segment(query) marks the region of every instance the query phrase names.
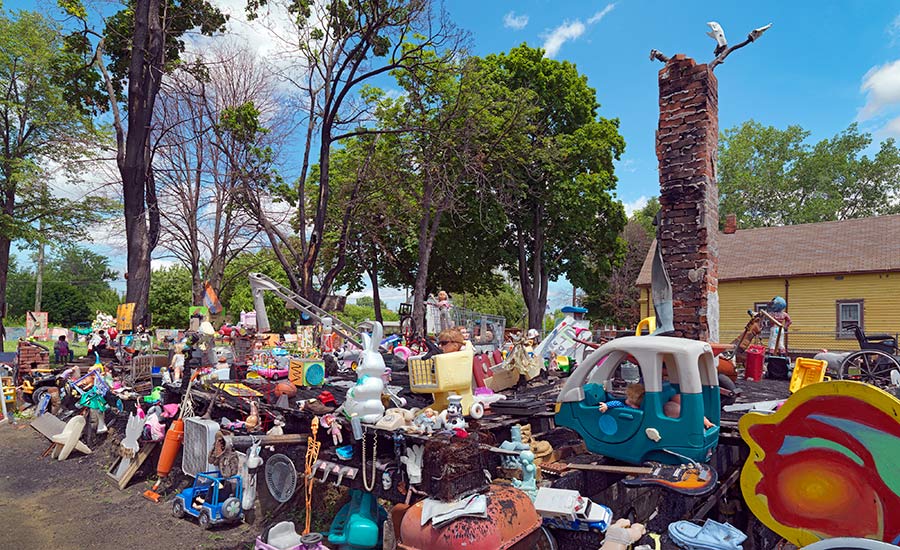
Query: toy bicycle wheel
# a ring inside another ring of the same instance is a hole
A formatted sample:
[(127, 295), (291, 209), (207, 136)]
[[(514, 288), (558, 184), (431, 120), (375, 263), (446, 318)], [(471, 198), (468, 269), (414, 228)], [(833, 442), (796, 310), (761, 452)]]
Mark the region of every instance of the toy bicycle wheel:
[(469, 413), (472, 418), (477, 420), (483, 417), (484, 413), (484, 407), (482, 403), (476, 402), (471, 405)]

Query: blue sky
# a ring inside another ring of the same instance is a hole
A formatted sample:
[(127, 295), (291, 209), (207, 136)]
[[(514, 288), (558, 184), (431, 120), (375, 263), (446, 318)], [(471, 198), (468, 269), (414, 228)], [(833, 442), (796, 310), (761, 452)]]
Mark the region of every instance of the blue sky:
[[(658, 193), (657, 164), (653, 138), (658, 120), (658, 72), (662, 65), (647, 58), (652, 47), (670, 56), (681, 52), (703, 63), (712, 60), (715, 42), (706, 35), (708, 21), (720, 22), (731, 45), (743, 40), (751, 29), (773, 22), (773, 27), (757, 42), (733, 53), (715, 72), (719, 82), (720, 129), (730, 128), (750, 118), (781, 128), (795, 123), (812, 132), (812, 141), (831, 137), (858, 119), (863, 130), (872, 132), (878, 142), (892, 132), (900, 136), (900, 3), (894, 0), (846, 1), (813, 1), (755, 0), (751, 2), (651, 1), (623, 0), (618, 2), (547, 0), (453, 0), (446, 3), (454, 21), (473, 33), (474, 53), (480, 55), (507, 50), (526, 41), (531, 46), (548, 46), (556, 51), (552, 58), (573, 62), (597, 91), (601, 116), (619, 118), (627, 149), (617, 168), (619, 198), (628, 205)], [(861, 90), (868, 74), (870, 91)]]
[[(729, 128), (749, 119), (782, 128), (795, 123), (812, 132), (811, 141), (831, 137), (855, 121), (878, 141), (890, 136), (900, 136), (900, 3), (895, 0), (795, 1), (757, 0), (750, 2), (653, 1), (447, 0), (445, 5), (457, 25), (472, 32), (472, 53), (479, 55), (502, 52), (523, 43), (545, 47), (552, 58), (573, 62), (597, 91), (601, 117), (618, 118), (627, 149), (615, 172), (619, 179), (617, 194), (629, 210), (659, 192), (654, 137), (658, 119), (658, 72), (662, 65), (647, 58), (652, 47), (670, 56), (682, 52), (700, 62), (710, 62), (715, 42), (706, 35), (708, 21), (720, 22), (731, 45), (743, 40), (751, 29), (773, 22), (773, 26), (758, 42), (734, 53), (718, 68), (720, 129)], [(231, 28), (263, 53), (270, 39), (242, 22), (245, 0), (211, 0), (233, 16)], [(571, 298), (571, 287), (565, 280), (551, 284), (550, 305), (555, 309)], [(117, 270), (125, 267), (122, 249), (97, 248), (110, 256)], [(32, 9), (36, 3), (25, 0), (6, 0), (5, 7)], [(396, 307), (404, 292), (387, 290), (384, 295), (391, 306)], [(38, 3), (42, 9), (56, 3), (46, 0)], [(124, 281), (116, 281), (117, 288), (124, 289)]]

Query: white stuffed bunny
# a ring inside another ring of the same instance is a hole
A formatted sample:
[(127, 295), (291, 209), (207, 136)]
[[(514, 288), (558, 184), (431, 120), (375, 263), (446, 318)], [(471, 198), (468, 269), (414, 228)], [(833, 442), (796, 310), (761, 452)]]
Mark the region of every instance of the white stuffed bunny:
[(372, 336), (363, 335), (363, 342), (364, 348), (360, 355), (357, 371), (358, 380), (356, 385), (348, 391), (344, 406), (345, 410), (351, 417), (355, 415), (359, 417), (362, 422), (373, 424), (382, 418), (385, 409), (381, 399), (384, 388), (383, 376), (385, 371), (385, 365), (382, 357), (378, 350), (383, 332), (382, 324), (375, 322), (373, 328)]

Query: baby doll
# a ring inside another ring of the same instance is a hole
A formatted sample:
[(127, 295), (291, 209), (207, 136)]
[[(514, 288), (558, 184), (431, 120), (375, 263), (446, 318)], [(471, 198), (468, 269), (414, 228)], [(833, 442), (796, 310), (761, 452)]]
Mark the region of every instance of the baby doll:
[(605, 413), (609, 408), (618, 408), (627, 407), (639, 409), (641, 406), (645, 391), (644, 386), (638, 382), (634, 384), (629, 384), (626, 388), (626, 400), (623, 402), (619, 400), (613, 400), (599, 404), (599, 409), (601, 413)]

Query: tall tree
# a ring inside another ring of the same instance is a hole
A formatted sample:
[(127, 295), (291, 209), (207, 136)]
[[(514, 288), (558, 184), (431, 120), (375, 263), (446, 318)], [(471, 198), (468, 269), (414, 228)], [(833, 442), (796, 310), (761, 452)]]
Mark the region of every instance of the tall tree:
[[(357, 97), (363, 85), (392, 70), (422, 68), (430, 64), (443, 64), (457, 55), (464, 35), (455, 29), (442, 9), (432, 0), (334, 0), (320, 4), (309, 0), (248, 0), (248, 12), (254, 17), (263, 6), (275, 5), (286, 10), (295, 25), (295, 49), (292, 53), (307, 70), (301, 77), (289, 79), (299, 88), (306, 111), (306, 139), (299, 181), (283, 196), (296, 203), (297, 215), (293, 228), (300, 245), (295, 245), (289, 232), (263, 218), (260, 222), (274, 248), (288, 251), (281, 259), (292, 288), (311, 300), (322, 302), (342, 268), (340, 258), (325, 269), (319, 266), (332, 191), (330, 170), (332, 146), (350, 137), (373, 132), (363, 126), (369, 114)], [(318, 145), (318, 180), (313, 190), (306, 189), (313, 144)], [(317, 285), (315, 280), (317, 272), (323, 273)], [(341, 231), (348, 239), (351, 232)]]
[[(84, 236), (83, 224), (94, 218), (92, 209), (52, 195), (46, 181), (51, 175), (48, 167), (51, 158), (65, 171), (73, 160), (81, 155), (86, 143), (94, 136), (90, 117), (95, 97), (89, 72), (83, 70), (85, 63), (77, 44), (64, 39), (59, 28), (39, 14), (24, 11), (11, 13), (0, 12), (0, 87), (3, 99), (0, 103), (0, 305), (7, 302), (7, 279), (12, 241), (19, 240), (29, 244), (45, 243), (49, 239), (63, 235), (69, 238)], [(0, 317), (0, 345), (5, 334)]]
[(591, 289), (601, 274), (608, 272), (621, 247), (618, 235), (625, 223), (624, 206), (613, 196), (616, 180), (613, 163), (623, 152), (625, 143), (618, 131), (618, 120), (598, 117), (596, 92), (573, 64), (545, 58), (543, 50), (523, 45), (505, 54), (487, 56), (484, 76), (513, 91), (520, 100), (531, 107), (524, 130), (508, 145), (505, 161), (497, 164), (498, 170), (490, 188), (485, 191), (485, 200), (499, 200), (504, 207), (507, 223), (503, 238), (504, 259), (510, 272), (516, 273), (528, 311), (528, 327), (539, 329), (547, 306), (549, 283), (564, 274), (577, 288)]
[[(83, 29), (72, 34), (86, 40), (90, 35), (99, 38), (95, 59), (103, 75), (113, 118), (117, 149), (116, 160), (122, 180), (123, 204), (127, 242), (126, 301), (135, 303), (134, 320), (148, 326), (148, 303), (150, 287), (150, 256), (159, 241), (160, 219), (152, 162), (153, 153), (151, 141), (155, 104), (165, 73), (177, 64), (184, 49), (183, 35), (194, 28), (207, 35), (223, 31), (227, 17), (206, 0), (128, 0), (126, 7), (107, 19), (103, 34), (98, 34), (90, 29), (85, 8), (81, 0), (66, 0), (59, 3), (65, 11), (82, 22)], [(123, 83), (127, 83), (127, 121), (123, 120), (119, 104), (122, 99)], [(104, 53), (109, 55), (109, 67), (105, 65)]]
[(215, 128), (224, 109), (252, 101), (265, 109), (264, 116), (275, 124), (286, 118), (279, 110), (272, 79), (248, 51), (229, 45), (199, 54), (189, 70), (176, 70), (164, 84), (156, 106), (158, 123), (155, 172), (158, 186), (163, 247), (191, 271), (193, 303), (200, 306), (204, 295), (204, 281), (208, 281), (214, 289), (220, 289), (228, 262), (252, 244), (258, 233), (256, 225), (239, 205), (238, 194), (241, 182), (238, 171), (232, 170), (226, 150), (235, 148), (233, 143), (219, 143)]
[(893, 138), (884, 140), (872, 158), (862, 153), (872, 145), (872, 135), (860, 131), (855, 123), (835, 136), (812, 145), (807, 141), (811, 133), (794, 124), (782, 130), (751, 120), (723, 132), (720, 141), (718, 176), (721, 204), (719, 209), (723, 223), (726, 214), (735, 213), (740, 227), (754, 227), (810, 223), (895, 213), (900, 212), (896, 199), (900, 194), (900, 153)]

